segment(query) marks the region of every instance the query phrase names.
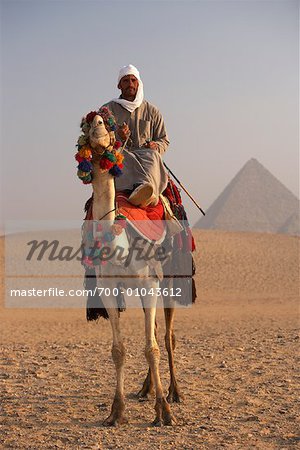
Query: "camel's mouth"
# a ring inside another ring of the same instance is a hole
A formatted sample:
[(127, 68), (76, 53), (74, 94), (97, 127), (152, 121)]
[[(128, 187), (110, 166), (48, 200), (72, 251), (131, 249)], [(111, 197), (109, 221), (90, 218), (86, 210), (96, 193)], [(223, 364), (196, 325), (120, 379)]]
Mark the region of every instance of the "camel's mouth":
[(106, 129), (104, 130), (95, 129), (94, 131), (93, 129), (92, 136), (97, 139), (103, 137), (107, 135), (108, 133)]
[(106, 146), (109, 142), (109, 134), (107, 130), (102, 128), (103, 129), (94, 129), (94, 130), (90, 132), (90, 142), (92, 147), (98, 146), (98, 145), (102, 146)]

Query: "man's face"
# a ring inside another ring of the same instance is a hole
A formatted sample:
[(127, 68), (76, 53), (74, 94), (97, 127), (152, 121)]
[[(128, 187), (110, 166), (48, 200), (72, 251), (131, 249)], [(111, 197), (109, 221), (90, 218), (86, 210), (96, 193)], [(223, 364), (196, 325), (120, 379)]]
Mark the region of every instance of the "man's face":
[(122, 94), (122, 98), (127, 99), (125, 100), (133, 101), (135, 98), (138, 89), (139, 83), (137, 78), (133, 75), (129, 74), (121, 78), (120, 83), (119, 81), (118, 88), (121, 90)]

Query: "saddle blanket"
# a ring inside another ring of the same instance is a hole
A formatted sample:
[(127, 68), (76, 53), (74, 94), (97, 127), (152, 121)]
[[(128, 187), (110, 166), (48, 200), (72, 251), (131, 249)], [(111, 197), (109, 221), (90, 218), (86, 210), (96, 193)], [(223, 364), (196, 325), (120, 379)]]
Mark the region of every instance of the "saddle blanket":
[(136, 232), (149, 241), (154, 241), (159, 244), (164, 240), (166, 233), (165, 218), (164, 213), (164, 209), (161, 199), (156, 206), (150, 206), (142, 208), (132, 205), (128, 200), (129, 194), (122, 192), (116, 192), (116, 198), (117, 210), (119, 214), (123, 214), (130, 223), (131, 226)]

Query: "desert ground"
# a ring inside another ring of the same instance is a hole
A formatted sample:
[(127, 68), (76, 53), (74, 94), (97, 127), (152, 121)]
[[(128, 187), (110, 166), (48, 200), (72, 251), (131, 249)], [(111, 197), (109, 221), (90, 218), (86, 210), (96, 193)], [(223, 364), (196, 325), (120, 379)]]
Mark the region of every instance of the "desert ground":
[[(86, 323), (84, 309), (7, 309), (3, 298), (1, 308), (1, 357), (0, 368), (1, 398), (0, 447), (7, 449), (180, 449), (297, 449), (300, 445), (298, 414), (299, 380), (299, 238), (283, 235), (252, 233), (236, 233), (195, 230), (198, 299), (194, 307), (176, 310), (175, 334), (177, 338), (176, 361), (178, 380), (185, 400), (171, 406), (178, 423), (173, 427), (154, 428), (151, 423), (154, 418), (154, 399), (140, 403), (135, 396), (146, 374), (143, 314), (140, 309), (129, 309), (121, 315), (127, 353), (125, 382), (128, 424), (115, 428), (105, 428), (102, 423), (109, 413), (115, 385), (114, 369), (111, 357), (111, 335), (110, 324), (102, 319), (97, 323)], [(162, 310), (158, 310), (159, 340), (161, 351), (161, 374), (164, 387), (167, 392), (169, 378), (166, 351), (164, 347), (164, 323)], [(2, 270), (4, 265), (3, 238), (1, 242)], [(4, 291), (4, 270), (0, 288)]]

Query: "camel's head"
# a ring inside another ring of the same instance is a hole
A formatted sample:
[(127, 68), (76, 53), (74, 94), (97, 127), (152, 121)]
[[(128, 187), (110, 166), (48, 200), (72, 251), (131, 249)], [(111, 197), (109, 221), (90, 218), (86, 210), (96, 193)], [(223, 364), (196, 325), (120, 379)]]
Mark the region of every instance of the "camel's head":
[(105, 107), (101, 107), (97, 112), (93, 111), (88, 114), (82, 119), (81, 126), (87, 140), (89, 141), (90, 145), (93, 149), (104, 148), (104, 149), (114, 145), (115, 141), (115, 134), (116, 124), (115, 119), (111, 112)]
[(116, 121), (111, 111), (106, 107), (102, 107), (97, 111), (93, 111), (83, 117), (80, 126), (83, 134), (78, 137), (77, 144), (78, 151), (74, 157), (78, 162), (78, 170), (77, 174), (84, 184), (89, 184), (92, 180), (92, 173), (98, 165), (100, 172), (109, 172), (112, 176), (117, 177), (121, 175), (123, 166), (122, 162), (124, 157), (121, 151), (118, 151), (122, 145), (121, 141), (116, 140), (115, 134), (116, 126)]
[(96, 148), (98, 146), (106, 148), (110, 143), (110, 134), (108, 130), (106, 129), (105, 125), (104, 120), (101, 115), (96, 114), (93, 119), (90, 126), (89, 133), (89, 137), (90, 143), (92, 148)]

